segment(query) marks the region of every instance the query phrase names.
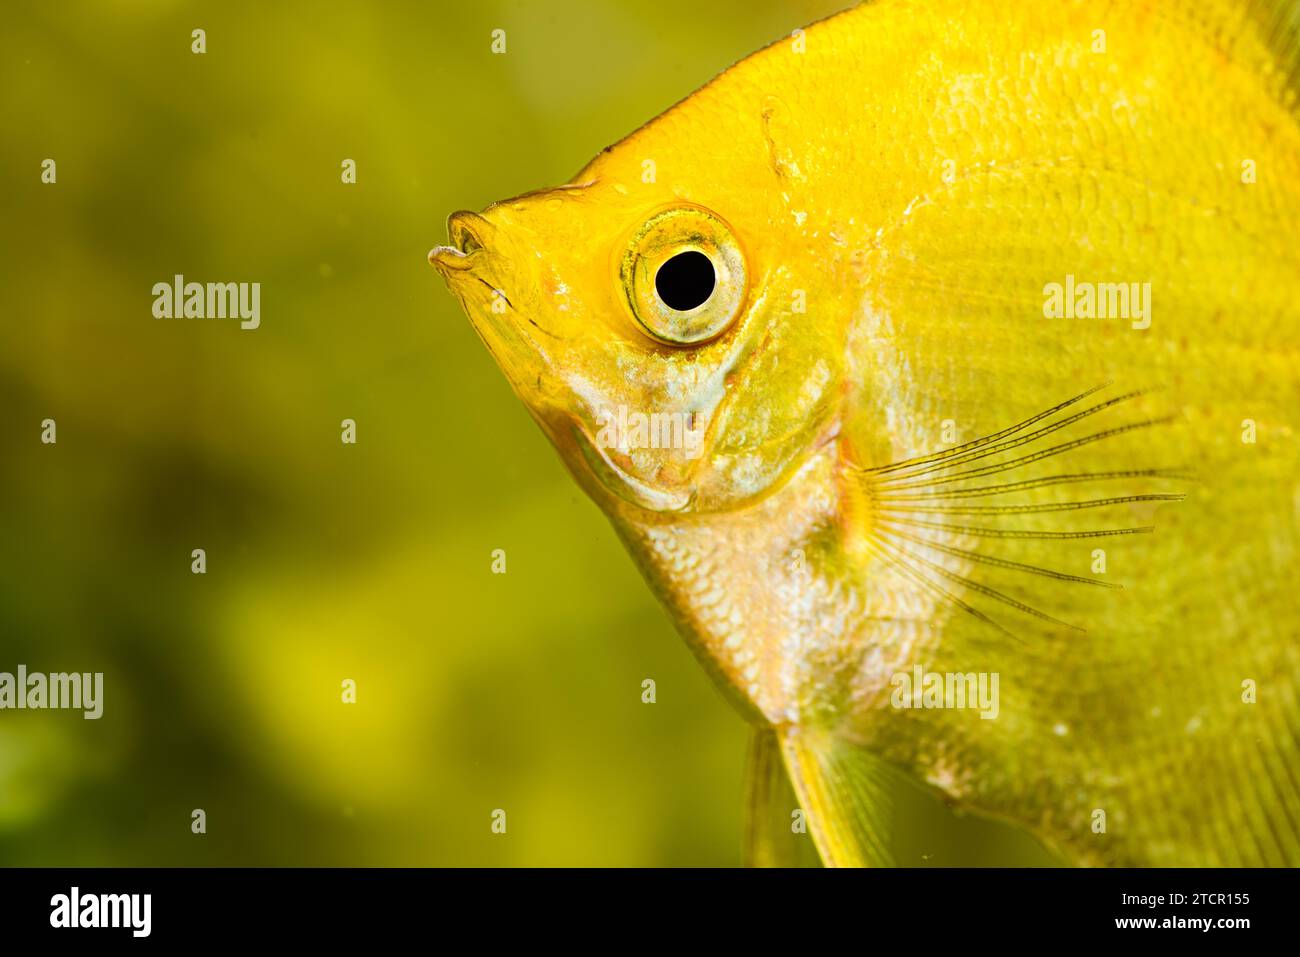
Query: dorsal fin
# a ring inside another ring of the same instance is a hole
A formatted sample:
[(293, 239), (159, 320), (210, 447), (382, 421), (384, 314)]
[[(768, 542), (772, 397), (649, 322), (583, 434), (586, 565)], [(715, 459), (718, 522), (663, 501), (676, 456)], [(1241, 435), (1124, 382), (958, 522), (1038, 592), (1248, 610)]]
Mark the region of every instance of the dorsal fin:
[(1161, 19), (1176, 21), (1231, 62), (1260, 77), (1262, 84), (1286, 111), (1300, 118), (1300, 0), (1146, 0), (1152, 13)]
[(1300, 0), (1238, 0), (1235, 13), (1227, 14), (1216, 23), (1215, 18), (1201, 19), (1201, 10), (1197, 4), (1190, 5), (1191, 14), (1201, 26), (1217, 33), (1220, 47), (1226, 55), (1252, 69), (1265, 71), (1265, 81), (1283, 107), (1293, 115), (1300, 116)]
[(1256, 23), (1261, 38), (1273, 55), (1277, 67), (1284, 79), (1289, 96), (1285, 103), (1294, 113), (1300, 93), (1300, 0), (1248, 0), (1250, 19)]

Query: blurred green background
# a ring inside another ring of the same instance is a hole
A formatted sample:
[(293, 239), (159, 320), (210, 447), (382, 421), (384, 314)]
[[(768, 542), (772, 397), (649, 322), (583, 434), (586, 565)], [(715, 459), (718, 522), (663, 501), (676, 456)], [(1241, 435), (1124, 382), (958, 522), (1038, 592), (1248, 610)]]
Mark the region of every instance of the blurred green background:
[[(626, 0), (506, 3), (6, 3), (0, 34), (3, 210), (0, 345), (0, 670), (105, 672), (104, 718), (87, 722), (76, 712), (0, 711), (0, 863), (12, 865), (736, 865), (746, 730), (691, 657), (596, 509), (581, 496), (424, 258), (452, 212), (568, 179), (593, 155), (755, 48), (843, 5), (835, 0)], [(1030, 839), (991, 824), (958, 819), (918, 792), (905, 800), (897, 827), (903, 864), (1048, 862)], [(191, 280), (261, 282), (261, 329), (243, 332), (234, 321), (154, 320), (151, 287), (179, 273)], [(340, 443), (341, 419), (357, 420), (357, 445)], [(42, 419), (57, 420), (58, 444), (40, 444)], [(191, 574), (191, 549), (207, 550), (208, 574)], [(191, 834), (191, 809), (206, 810), (208, 833)], [(658, 703), (641, 704), (643, 679), (656, 679)], [(507, 30), (507, 53), (490, 53), (493, 29)], [(341, 703), (342, 679), (357, 681), (357, 704)], [(490, 574), (491, 552), (506, 551), (508, 573)], [(344, 158), (357, 161), (357, 184), (340, 182)], [(491, 833), (494, 808), (507, 810), (507, 834)], [(45, 158), (57, 161), (57, 184), (40, 182)], [(191, 53), (193, 29), (206, 30), (207, 53)]]

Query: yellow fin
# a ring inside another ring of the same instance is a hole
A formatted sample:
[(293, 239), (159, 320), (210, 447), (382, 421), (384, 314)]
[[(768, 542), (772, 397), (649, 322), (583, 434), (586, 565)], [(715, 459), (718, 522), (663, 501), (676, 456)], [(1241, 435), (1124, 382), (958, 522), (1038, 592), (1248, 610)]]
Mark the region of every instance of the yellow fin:
[[(1278, 69), (1284, 78), (1287, 86), (1292, 92), (1300, 92), (1300, 2), (1296, 0), (1250, 0), (1250, 14), (1259, 26), (1260, 34), (1276, 61)], [(1294, 97), (1288, 105), (1295, 110)]]
[(824, 864), (836, 867), (880, 867), (893, 865), (888, 836), (892, 809), (889, 799), (888, 779), (893, 772), (885, 763), (864, 749), (829, 735), (791, 729), (780, 733), (780, 744), (791, 781)]
[(795, 867), (804, 863), (803, 845), (809, 841), (807, 836), (794, 830), (794, 814), (800, 805), (788, 777), (776, 733), (770, 728), (755, 728), (752, 734), (746, 769), (746, 794), (743, 860), (747, 867)]

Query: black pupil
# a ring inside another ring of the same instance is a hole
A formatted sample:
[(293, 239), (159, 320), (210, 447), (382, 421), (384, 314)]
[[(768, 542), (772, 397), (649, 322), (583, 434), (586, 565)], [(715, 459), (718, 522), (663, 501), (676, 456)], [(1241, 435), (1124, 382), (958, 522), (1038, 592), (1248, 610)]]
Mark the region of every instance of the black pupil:
[(656, 275), (655, 286), (660, 299), (670, 308), (677, 311), (687, 311), (697, 308), (709, 299), (715, 286), (715, 272), (711, 260), (701, 252), (691, 250), (680, 253), (663, 262)]

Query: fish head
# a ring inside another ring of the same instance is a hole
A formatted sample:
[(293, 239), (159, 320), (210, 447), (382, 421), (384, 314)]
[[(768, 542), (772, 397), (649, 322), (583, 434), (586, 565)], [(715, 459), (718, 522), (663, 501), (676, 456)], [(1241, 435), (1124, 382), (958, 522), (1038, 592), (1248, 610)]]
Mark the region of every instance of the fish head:
[[(607, 150), (569, 184), (494, 204), (481, 213), (457, 212), (449, 220), (450, 242), (429, 255), (511, 384), (585, 490), (600, 502), (659, 512), (717, 512), (762, 496), (791, 474), (806, 454), (832, 432), (839, 365), (826, 341), (836, 332), (806, 307), (830, 286), (823, 257), (785, 240), (790, 224), (779, 181), (757, 140), (753, 164), (720, 168), (662, 142), (656, 149), (641, 135)], [(648, 150), (678, 174), (646, 177)]]

